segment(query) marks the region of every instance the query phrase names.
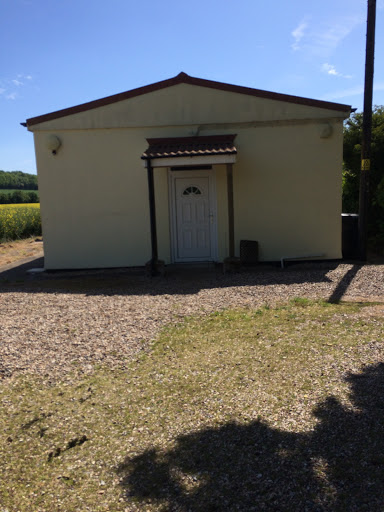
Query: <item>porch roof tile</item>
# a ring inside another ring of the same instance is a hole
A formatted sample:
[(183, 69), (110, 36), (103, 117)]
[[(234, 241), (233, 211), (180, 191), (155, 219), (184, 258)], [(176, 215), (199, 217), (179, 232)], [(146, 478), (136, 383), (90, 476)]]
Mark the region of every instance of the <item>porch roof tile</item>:
[(149, 146), (146, 151), (142, 154), (141, 158), (146, 160), (156, 158), (164, 158), (196, 156), (214, 155), (237, 154), (237, 150), (234, 144), (235, 134), (227, 134), (225, 135), (199, 136), (187, 137), (165, 138), (153, 138), (147, 139)]

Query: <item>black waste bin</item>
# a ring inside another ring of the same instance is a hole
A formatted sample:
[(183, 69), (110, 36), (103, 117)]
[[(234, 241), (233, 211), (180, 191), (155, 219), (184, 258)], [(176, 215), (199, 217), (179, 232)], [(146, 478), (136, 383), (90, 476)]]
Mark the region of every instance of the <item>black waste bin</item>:
[(342, 213), (342, 253), (343, 259), (359, 259), (358, 234), (358, 226), (359, 214), (348, 214)]
[(242, 264), (258, 264), (258, 241), (244, 240), (240, 240), (240, 260)]

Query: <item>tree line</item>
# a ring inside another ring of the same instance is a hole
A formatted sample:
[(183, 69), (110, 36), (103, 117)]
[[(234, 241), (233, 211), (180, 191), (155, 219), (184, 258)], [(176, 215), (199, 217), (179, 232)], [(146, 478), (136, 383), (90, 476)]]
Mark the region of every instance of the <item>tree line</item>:
[(0, 170), (0, 204), (39, 203), (37, 176), (32, 174), (21, 172), (23, 171), (13, 171), (9, 172)]
[[(372, 113), (372, 132), (371, 155), (370, 186), (370, 203), (368, 235), (371, 246), (375, 249), (384, 250), (384, 106), (375, 106)], [(356, 112), (345, 122), (344, 133), (343, 176), (343, 213), (358, 213), (359, 207), (359, 190), (361, 159), (361, 150), (362, 130), (363, 112)]]
[(9, 172), (0, 170), (0, 190), (3, 189), (31, 190), (37, 190), (38, 188), (37, 176), (32, 174), (21, 172), (23, 171), (13, 171)]
[(37, 192), (33, 191), (15, 190), (12, 192), (3, 192), (2, 193), (0, 189), (0, 204), (10, 204), (33, 203), (39, 203), (39, 197)]

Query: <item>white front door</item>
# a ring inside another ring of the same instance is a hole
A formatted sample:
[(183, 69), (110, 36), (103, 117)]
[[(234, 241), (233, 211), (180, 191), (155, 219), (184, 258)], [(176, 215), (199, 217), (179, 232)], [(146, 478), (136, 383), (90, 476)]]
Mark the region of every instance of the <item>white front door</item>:
[(173, 235), (172, 240), (174, 261), (178, 262), (199, 261), (211, 261), (215, 259), (216, 251), (216, 211), (212, 175), (208, 174), (203, 175), (200, 171), (178, 171), (172, 172), (173, 206)]

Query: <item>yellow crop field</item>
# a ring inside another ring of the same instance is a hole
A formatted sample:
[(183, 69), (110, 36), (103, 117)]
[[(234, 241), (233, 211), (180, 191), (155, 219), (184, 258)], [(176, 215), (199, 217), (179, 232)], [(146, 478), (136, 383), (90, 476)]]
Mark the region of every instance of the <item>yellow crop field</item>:
[(40, 204), (38, 203), (21, 203), (19, 204), (0, 204), (0, 210), (9, 208), (10, 209), (16, 209), (26, 207), (30, 207), (40, 209)]
[(25, 238), (32, 236), (37, 236), (41, 235), (41, 226), (40, 205), (37, 203), (33, 203), (29, 204), (14, 204), (0, 205), (0, 242), (8, 241)]

